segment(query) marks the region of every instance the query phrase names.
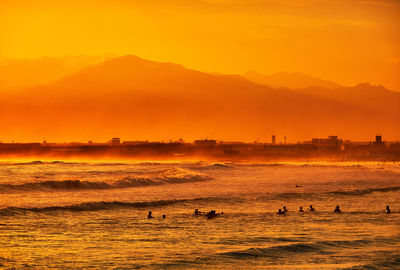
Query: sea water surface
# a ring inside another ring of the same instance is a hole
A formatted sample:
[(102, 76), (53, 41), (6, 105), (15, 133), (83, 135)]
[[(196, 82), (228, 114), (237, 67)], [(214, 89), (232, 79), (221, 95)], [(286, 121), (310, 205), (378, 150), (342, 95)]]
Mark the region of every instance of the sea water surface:
[[(2, 161), (0, 165), (0, 267), (11, 269), (131, 269), (139, 268), (169, 269), (400, 269), (400, 163), (222, 163), (200, 162), (73, 162), (51, 161), (15, 162)], [(225, 213), (213, 219), (192, 216), (196, 207), (201, 211), (214, 210)], [(290, 210), (284, 215), (275, 214), (284, 205)], [(341, 214), (332, 213), (337, 204), (342, 210)], [(147, 219), (147, 211), (152, 211), (155, 218)], [(389, 205), (393, 212), (387, 215), (384, 208)], [(309, 204), (314, 206), (315, 212), (308, 211)], [(306, 209), (304, 213), (297, 212), (300, 206)]]

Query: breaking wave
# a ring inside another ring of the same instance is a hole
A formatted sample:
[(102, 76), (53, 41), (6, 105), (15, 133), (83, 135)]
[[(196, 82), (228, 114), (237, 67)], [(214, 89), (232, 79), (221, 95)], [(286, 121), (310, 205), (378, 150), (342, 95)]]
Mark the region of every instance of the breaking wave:
[(224, 163), (216, 163), (207, 167), (211, 168), (231, 168), (234, 166)]
[(208, 170), (225, 169), (230, 169), (234, 168), (234, 165), (232, 164), (223, 163), (205, 164), (203, 162), (199, 162), (190, 166), (191, 169), (200, 170)]
[(91, 211), (110, 210), (128, 208), (138, 208), (159, 207), (178, 204), (185, 203), (194, 203), (225, 200), (224, 198), (212, 197), (201, 197), (203, 198), (186, 199), (164, 200), (153, 201), (135, 202), (108, 201), (88, 202), (78, 204), (63, 206), (34, 207), (30, 208), (16, 207), (9, 207), (0, 209), (0, 215), (10, 215), (23, 214), (31, 212), (41, 213), (45, 213), (57, 211), (67, 211), (76, 212)]
[(0, 166), (19, 165), (17, 166), (28, 165), (37, 165), (52, 164), (57, 165), (78, 164), (86, 164), (88, 163), (80, 162), (67, 162), (58, 160), (52, 161), (46, 161), (34, 160), (36, 161), (24, 162), (0, 162)]
[(287, 166), (293, 166), (285, 163), (239, 163), (234, 165), (241, 167), (270, 167)]
[(74, 180), (52, 181), (31, 182), (20, 184), (0, 184), (0, 192), (5, 193), (9, 193), (15, 191), (30, 191), (53, 190), (75, 190), (98, 189), (110, 189), (125, 188), (145, 186), (182, 183), (186, 183), (210, 180), (210, 177), (201, 173), (179, 168), (172, 168), (147, 177), (140, 176), (129, 176), (111, 181), (88, 181)]

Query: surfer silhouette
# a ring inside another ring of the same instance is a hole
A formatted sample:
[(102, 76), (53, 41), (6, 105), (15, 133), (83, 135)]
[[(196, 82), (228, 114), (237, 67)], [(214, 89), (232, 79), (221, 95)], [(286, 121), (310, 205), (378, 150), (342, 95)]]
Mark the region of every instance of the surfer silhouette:
[(277, 213), (279, 215), (285, 214), (285, 211), (282, 211), (280, 208)]
[(147, 218), (149, 219), (154, 218), (152, 215), (152, 211), (149, 211), (148, 214)]
[(206, 214), (207, 218), (207, 219), (211, 219), (216, 217), (220, 214), (217, 214), (215, 210), (212, 210)]
[(304, 212), (303, 207), (301, 205), (298, 212)]
[(391, 213), (391, 210), (389, 206), (386, 206), (386, 213), (389, 214)]
[(315, 211), (315, 210), (312, 205), (310, 205), (309, 210), (310, 211)]
[(197, 209), (196, 208), (193, 214), (195, 216), (199, 216), (203, 214), (202, 212), (201, 212)]
[(338, 206), (337, 205), (334, 211), (334, 213), (341, 213), (340, 207)]
[(283, 206), (283, 212), (285, 212), (285, 213), (289, 211), (287, 209), (286, 206)]

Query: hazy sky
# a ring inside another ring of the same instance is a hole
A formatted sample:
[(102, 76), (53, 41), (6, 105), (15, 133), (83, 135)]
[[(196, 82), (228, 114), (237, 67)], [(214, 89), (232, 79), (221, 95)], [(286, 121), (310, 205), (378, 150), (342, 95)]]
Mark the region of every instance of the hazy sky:
[(400, 0), (253, 0), (248, 1), (230, 0), (140, 0), (89, 0), (85, 1), (67, 0), (0, 0), (0, 56), (16, 58), (86, 54), (100, 54), (104, 53), (133, 54), (152, 60), (177, 62), (194, 69), (227, 73), (243, 73), (251, 69), (266, 74), (281, 71), (299, 71), (349, 85), (367, 81), (376, 84), (382, 84), (394, 90), (400, 90)]

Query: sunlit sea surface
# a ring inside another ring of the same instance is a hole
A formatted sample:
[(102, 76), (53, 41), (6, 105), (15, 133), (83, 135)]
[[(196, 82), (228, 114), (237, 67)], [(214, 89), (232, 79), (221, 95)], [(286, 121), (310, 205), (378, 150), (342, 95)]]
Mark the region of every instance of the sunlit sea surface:
[[(266, 164), (260, 163), (152, 162), (121, 163), (40, 161), (30, 162), (4, 162), (0, 163), (0, 267), (15, 269), (114, 269), (154, 268), (159, 269), (253, 269), (400, 269), (400, 163), (286, 163)], [(196, 207), (201, 211), (214, 210), (225, 213), (213, 219), (192, 216)], [(276, 215), (277, 210), (285, 205), (289, 211), (286, 215)], [(341, 214), (332, 213), (337, 204), (342, 210)], [(152, 211), (155, 218), (147, 219), (147, 211)], [(385, 214), (386, 205), (390, 206), (392, 214)], [(308, 211), (309, 204), (314, 206), (315, 212)], [(300, 206), (306, 209), (304, 213), (297, 212)]]

